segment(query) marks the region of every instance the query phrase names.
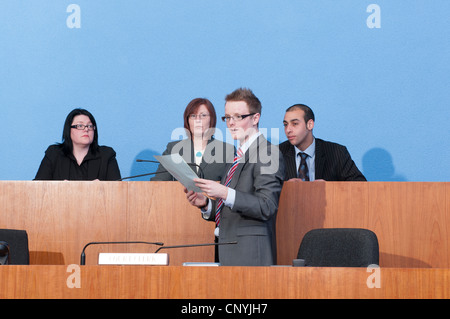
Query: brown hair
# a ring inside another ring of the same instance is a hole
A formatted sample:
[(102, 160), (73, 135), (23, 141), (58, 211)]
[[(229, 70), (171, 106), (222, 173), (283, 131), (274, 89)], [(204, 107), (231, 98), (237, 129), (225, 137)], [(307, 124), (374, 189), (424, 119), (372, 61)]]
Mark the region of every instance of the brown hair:
[(261, 102), (259, 100), (253, 93), (250, 89), (244, 88), (239, 88), (234, 91), (226, 96), (225, 99), (226, 102), (233, 101), (244, 101), (248, 105), (250, 113), (257, 113), (261, 114), (262, 106), (261, 107)]
[(216, 126), (217, 119), (215, 109), (213, 105), (208, 99), (204, 98), (196, 98), (192, 100), (191, 100), (187, 106), (184, 112), (184, 127), (190, 134), (189, 121), (189, 116), (195, 112), (201, 105), (205, 105), (208, 110), (210, 117), (210, 128), (214, 129)]

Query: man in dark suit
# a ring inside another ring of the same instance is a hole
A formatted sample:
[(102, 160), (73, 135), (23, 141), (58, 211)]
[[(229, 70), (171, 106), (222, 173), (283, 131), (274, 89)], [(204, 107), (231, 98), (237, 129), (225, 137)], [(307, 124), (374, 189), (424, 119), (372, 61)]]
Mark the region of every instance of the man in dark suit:
[[(308, 181), (320, 180), (331, 181), (366, 181), (366, 179), (356, 166), (345, 146), (315, 138), (313, 134), (314, 122), (315, 120), (313, 111), (307, 106), (302, 104), (297, 104), (287, 108), (283, 122), (286, 136), (289, 139), (279, 145), (279, 149), (283, 154), (286, 166), (285, 180), (293, 179), (300, 179)], [(302, 155), (305, 159), (302, 162)]]
[(195, 184), (202, 189), (203, 193), (187, 192), (187, 198), (191, 204), (202, 209), (203, 218), (216, 222), (216, 234), (219, 243), (237, 241), (232, 245), (219, 245), (218, 261), (223, 265), (256, 266), (264, 266), (276, 264), (276, 243), (275, 224), (278, 205), (284, 178), (284, 164), (283, 157), (277, 146), (268, 142), (258, 129), (261, 112), (261, 104), (257, 97), (249, 89), (239, 89), (226, 96), (225, 113), (224, 120), (234, 140), (239, 141), (239, 146), (234, 163), (227, 166), (225, 175), (219, 183), (204, 179), (197, 179)]

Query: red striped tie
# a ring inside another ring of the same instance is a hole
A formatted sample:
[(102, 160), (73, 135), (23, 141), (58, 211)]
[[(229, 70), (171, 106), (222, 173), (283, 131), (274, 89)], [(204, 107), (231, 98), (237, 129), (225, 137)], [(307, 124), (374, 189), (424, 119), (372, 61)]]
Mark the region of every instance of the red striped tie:
[[(240, 160), (243, 155), (241, 149), (238, 149), (237, 153), (234, 159), (233, 164), (229, 171), (228, 171), (226, 180), (224, 185), (227, 186), (229, 185), (238, 165), (238, 164)], [(217, 206), (216, 213), (215, 217), (216, 227), (218, 227), (220, 223), (220, 215), (222, 208), (224, 204), (223, 199), (219, 199)]]

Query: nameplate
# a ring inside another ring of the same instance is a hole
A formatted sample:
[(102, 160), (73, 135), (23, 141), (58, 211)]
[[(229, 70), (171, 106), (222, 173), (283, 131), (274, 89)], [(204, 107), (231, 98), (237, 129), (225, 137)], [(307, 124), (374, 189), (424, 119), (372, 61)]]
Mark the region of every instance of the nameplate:
[(98, 262), (99, 265), (169, 265), (169, 259), (168, 254), (164, 253), (99, 253)]

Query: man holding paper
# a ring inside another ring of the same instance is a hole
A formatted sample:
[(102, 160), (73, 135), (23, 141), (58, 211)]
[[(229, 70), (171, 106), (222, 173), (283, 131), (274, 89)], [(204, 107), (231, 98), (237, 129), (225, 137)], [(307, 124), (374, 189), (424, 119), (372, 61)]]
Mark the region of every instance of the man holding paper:
[(258, 129), (261, 112), (261, 103), (250, 89), (238, 89), (226, 96), (224, 120), (233, 138), (239, 141), (239, 146), (234, 163), (227, 166), (225, 175), (220, 183), (204, 179), (195, 179), (196, 186), (200, 188), (203, 192), (186, 191), (188, 201), (193, 205), (200, 208), (204, 219), (217, 222), (215, 233), (220, 243), (237, 241), (236, 245), (218, 245), (218, 258), (221, 265), (258, 266), (264, 266), (276, 264), (276, 217), (280, 195), (284, 178), (284, 160), (277, 146), (268, 142)]

